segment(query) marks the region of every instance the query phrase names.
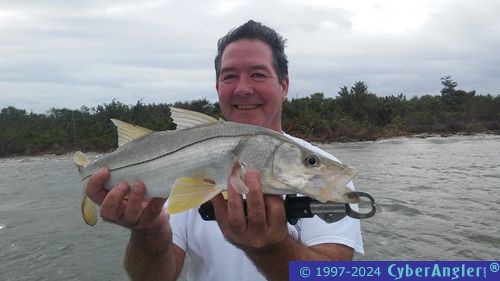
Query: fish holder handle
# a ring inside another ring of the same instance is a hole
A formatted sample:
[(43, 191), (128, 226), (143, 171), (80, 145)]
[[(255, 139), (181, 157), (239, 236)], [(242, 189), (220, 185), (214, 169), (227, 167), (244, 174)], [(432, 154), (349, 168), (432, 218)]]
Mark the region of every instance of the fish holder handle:
[[(351, 192), (346, 195), (351, 198), (357, 198), (365, 197), (369, 199), (371, 204), (371, 210), (367, 213), (362, 213), (352, 210), (349, 204), (330, 202), (323, 203), (308, 197), (292, 195), (287, 195), (284, 202), (287, 220), (291, 225), (295, 225), (300, 218), (311, 218), (316, 215), (327, 223), (333, 223), (342, 219), (346, 216), (356, 219), (365, 219), (373, 216), (376, 211), (374, 198), (370, 194), (362, 192)], [(216, 219), (214, 209), (212, 203), (209, 201), (199, 207), (198, 212), (203, 220), (208, 221), (212, 221)], [(244, 202), (245, 215), (246, 213), (246, 200)]]

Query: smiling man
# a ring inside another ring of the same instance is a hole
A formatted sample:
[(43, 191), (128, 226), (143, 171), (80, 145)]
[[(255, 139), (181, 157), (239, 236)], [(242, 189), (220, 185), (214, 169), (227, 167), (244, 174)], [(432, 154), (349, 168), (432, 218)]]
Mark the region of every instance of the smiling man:
[[(243, 179), (249, 190), (246, 196), (247, 211), (244, 210), (244, 198), (228, 183), (228, 197), (226, 201), (221, 194), (212, 199), (217, 222), (204, 222), (195, 209), (171, 216), (162, 211), (165, 200), (145, 197), (145, 186), (139, 182), (119, 184), (108, 192), (102, 186), (109, 177), (109, 171), (102, 169), (92, 175), (86, 190), (88, 196), (101, 205), (101, 216), (106, 220), (131, 229), (131, 236), (125, 256), (125, 267), (132, 280), (175, 280), (180, 274), (187, 254), (191, 262), (187, 276), (188, 280), (288, 280), (288, 262), (294, 260), (351, 260), (355, 251), (363, 253), (359, 221), (346, 217), (336, 223), (328, 224), (316, 217), (302, 220), (295, 226), (287, 224), (283, 196), (263, 194), (259, 174), (249, 169)], [(216, 86), (222, 111), (228, 121), (260, 125), (282, 133), (281, 122), (282, 105), (287, 95), (289, 85), (288, 72), (288, 63), (284, 50), (284, 39), (272, 29), (254, 21), (249, 21), (221, 38), (218, 43), (218, 53), (215, 60)], [(304, 141), (284, 134), (318, 153), (334, 159), (334, 157)]]
[(284, 77), (279, 77), (273, 65), (273, 53), (270, 46), (266, 43), (262, 41), (254, 39), (241, 39), (226, 46), (221, 56), (220, 60), (216, 60), (216, 63), (220, 63), (220, 70), (217, 71), (217, 78), (216, 87), (219, 97), (219, 102), (224, 116), (229, 120), (236, 122), (260, 125), (281, 132), (281, 114), (282, 104), (286, 98), (288, 90), (289, 81), (286, 72)]

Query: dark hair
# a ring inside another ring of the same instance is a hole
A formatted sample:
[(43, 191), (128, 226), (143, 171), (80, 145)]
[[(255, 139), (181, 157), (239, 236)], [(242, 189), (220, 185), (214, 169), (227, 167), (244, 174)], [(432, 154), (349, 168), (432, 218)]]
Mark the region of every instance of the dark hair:
[(278, 76), (279, 83), (283, 84), (288, 75), (288, 61), (284, 51), (285, 44), (286, 40), (274, 30), (258, 22), (250, 20), (248, 22), (230, 31), (223, 37), (219, 39), (217, 44), (218, 50), (214, 61), (215, 63), (216, 79), (219, 79), (221, 68), (221, 61), (222, 55), (225, 49), (230, 43), (243, 39), (257, 39), (269, 45), (272, 51), (273, 60), (272, 64)]

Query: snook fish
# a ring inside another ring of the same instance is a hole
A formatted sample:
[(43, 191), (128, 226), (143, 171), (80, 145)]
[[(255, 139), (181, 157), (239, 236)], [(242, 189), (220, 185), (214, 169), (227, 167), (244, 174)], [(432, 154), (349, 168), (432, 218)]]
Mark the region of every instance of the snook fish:
[[(359, 202), (359, 198), (348, 198), (345, 194), (352, 191), (345, 185), (358, 173), (354, 168), (317, 154), (283, 134), (260, 126), (218, 120), (200, 113), (175, 108), (171, 108), (172, 117), (177, 125), (178, 130), (154, 132), (145, 128), (112, 119), (118, 130), (119, 148), (91, 163), (82, 152), (76, 152), (73, 159), (77, 167), (84, 189), (92, 173), (102, 167), (107, 167), (110, 172), (110, 178), (105, 185), (106, 190), (111, 190), (114, 185), (121, 181), (131, 182), (137, 180), (144, 182), (147, 189), (147, 196), (169, 198), (166, 212), (171, 213), (181, 212), (203, 204), (227, 188), (227, 179), (240, 194), (245, 194), (248, 190), (242, 179), (245, 169), (251, 168), (260, 171), (263, 190), (265, 194), (302, 194), (322, 202), (355, 203)], [(85, 195), (82, 202), (82, 212), (85, 222), (93, 226), (97, 220), (95, 205)]]

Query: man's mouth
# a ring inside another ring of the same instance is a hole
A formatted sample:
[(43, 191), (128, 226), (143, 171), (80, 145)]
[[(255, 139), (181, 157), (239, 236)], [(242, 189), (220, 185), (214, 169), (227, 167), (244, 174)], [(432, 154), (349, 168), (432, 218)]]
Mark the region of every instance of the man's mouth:
[(233, 105), (239, 110), (250, 110), (255, 109), (260, 106), (257, 104), (249, 104), (247, 105)]

